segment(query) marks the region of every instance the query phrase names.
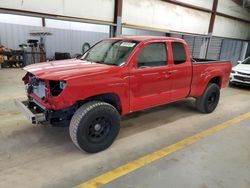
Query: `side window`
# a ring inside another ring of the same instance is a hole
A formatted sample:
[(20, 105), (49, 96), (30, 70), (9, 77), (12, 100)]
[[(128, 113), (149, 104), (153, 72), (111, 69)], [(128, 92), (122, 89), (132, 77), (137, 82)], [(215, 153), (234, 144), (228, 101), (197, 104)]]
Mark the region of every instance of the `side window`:
[(138, 66), (138, 68), (142, 68), (153, 67), (162, 66), (166, 65), (167, 62), (166, 47), (165, 43), (153, 43), (148, 45), (147, 45), (142, 49), (137, 58)]
[(178, 42), (172, 42), (173, 59), (175, 65), (176, 64), (181, 64), (186, 62), (186, 56), (185, 49), (182, 43)]

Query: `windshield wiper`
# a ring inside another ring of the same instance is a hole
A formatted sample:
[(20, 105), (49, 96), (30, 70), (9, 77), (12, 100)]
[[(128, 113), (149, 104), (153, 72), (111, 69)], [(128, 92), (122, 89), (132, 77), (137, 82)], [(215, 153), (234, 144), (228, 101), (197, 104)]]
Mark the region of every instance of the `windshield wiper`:
[(100, 64), (106, 64), (104, 62), (98, 61), (90, 61), (92, 62)]
[(86, 61), (93, 63), (103, 64), (108, 65), (112, 65), (119, 66), (115, 63), (110, 63), (106, 62), (108, 63), (101, 61), (96, 61), (85, 59), (80, 59)]
[(115, 63), (106, 63), (106, 65), (114, 65), (119, 66)]
[(98, 61), (92, 61), (99, 64), (112, 65), (116, 65), (117, 67), (117, 64), (115, 63), (111, 63)]

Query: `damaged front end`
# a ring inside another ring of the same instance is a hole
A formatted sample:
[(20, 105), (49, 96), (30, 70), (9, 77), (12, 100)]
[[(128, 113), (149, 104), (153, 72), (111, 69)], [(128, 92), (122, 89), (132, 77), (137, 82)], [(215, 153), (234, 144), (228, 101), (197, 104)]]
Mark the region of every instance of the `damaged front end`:
[(28, 98), (26, 101), (22, 101), (15, 99), (15, 103), (19, 110), (31, 123), (36, 124), (47, 122), (55, 126), (68, 126), (71, 118), (77, 108), (76, 104), (69, 107), (58, 110), (53, 109), (54, 105), (53, 104), (53, 97), (59, 96), (66, 86), (66, 81), (59, 81), (43, 80), (38, 78), (34, 75), (28, 72), (23, 78), (24, 83), (26, 87), (27, 96)]
[(38, 123), (46, 122), (46, 120), (45, 113), (41, 112), (39, 112), (35, 109), (34, 108), (30, 108), (29, 105), (30, 105), (28, 101), (21, 101), (17, 99), (14, 100), (15, 104), (21, 113), (33, 124), (40, 124)]

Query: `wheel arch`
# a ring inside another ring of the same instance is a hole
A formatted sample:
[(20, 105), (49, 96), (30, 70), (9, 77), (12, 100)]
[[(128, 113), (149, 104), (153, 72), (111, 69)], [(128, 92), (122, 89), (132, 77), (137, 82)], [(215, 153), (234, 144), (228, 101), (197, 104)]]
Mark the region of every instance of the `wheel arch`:
[(222, 83), (222, 77), (220, 76), (215, 76), (211, 78), (210, 79), (207, 84), (208, 87), (208, 84), (213, 83), (217, 84), (221, 89)]
[(122, 114), (122, 105), (121, 100), (118, 94), (114, 93), (105, 93), (101, 94), (95, 95), (85, 98), (87, 99), (85, 99), (77, 102), (81, 105), (87, 102), (97, 100), (95, 101), (100, 101), (105, 102), (115, 107), (119, 113), (120, 114)]
[(195, 97), (196, 98), (201, 96), (205, 91), (209, 84), (214, 83), (218, 85), (220, 89), (222, 88), (222, 84), (223, 80), (222, 81), (222, 76), (221, 76), (218, 74), (217, 74), (213, 76), (209, 76), (202, 80), (196, 85), (192, 85), (191, 96)]

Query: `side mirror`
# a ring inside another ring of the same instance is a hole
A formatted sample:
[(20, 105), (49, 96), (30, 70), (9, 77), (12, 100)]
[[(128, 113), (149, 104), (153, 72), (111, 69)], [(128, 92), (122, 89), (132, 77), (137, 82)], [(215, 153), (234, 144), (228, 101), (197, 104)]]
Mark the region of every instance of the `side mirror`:
[(241, 61), (237, 61), (238, 64), (241, 64), (243, 62)]
[(83, 54), (89, 50), (90, 48), (90, 44), (87, 42), (85, 42), (82, 46), (82, 54)]

